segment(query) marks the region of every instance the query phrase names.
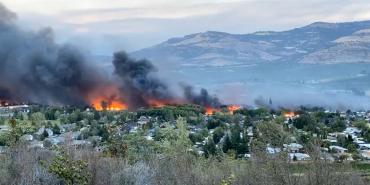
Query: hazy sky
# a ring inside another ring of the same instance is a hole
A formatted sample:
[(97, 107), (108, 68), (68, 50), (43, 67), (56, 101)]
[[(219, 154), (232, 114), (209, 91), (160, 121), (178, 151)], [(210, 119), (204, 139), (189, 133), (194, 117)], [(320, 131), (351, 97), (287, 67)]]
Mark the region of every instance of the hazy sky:
[(202, 32), (209, 30), (236, 33), (248, 33), (263, 30), (283, 30), (302, 26), (317, 21), (323, 21), (336, 22), (362, 20), (370, 20), (370, 0), (365, 0), (0, 0), (7, 7), (18, 14), (19, 20), (25, 27), (35, 29), (47, 26), (53, 27), (56, 33), (57, 40), (61, 42), (71, 42), (75, 44), (83, 45), (92, 51), (106, 55), (114, 50), (124, 50), (132, 51), (164, 41), (169, 38), (183, 36), (191, 33)]

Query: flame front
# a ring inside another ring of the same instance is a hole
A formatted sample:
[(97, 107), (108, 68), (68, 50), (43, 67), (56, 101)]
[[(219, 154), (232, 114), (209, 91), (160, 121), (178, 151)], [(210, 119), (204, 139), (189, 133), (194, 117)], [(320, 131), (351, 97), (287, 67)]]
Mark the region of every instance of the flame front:
[(229, 105), (228, 107), (227, 105), (227, 110), (232, 114), (236, 111), (242, 108), (240, 107), (242, 106), (234, 105)]
[(127, 110), (128, 106), (125, 102), (122, 97), (122, 93), (116, 86), (112, 85), (105, 85), (107, 86), (96, 88), (95, 92), (90, 92), (87, 96), (87, 100), (93, 108), (94, 108), (99, 111), (105, 110), (112, 111), (116, 111)]
[(99, 111), (105, 110), (112, 111), (116, 111), (127, 110), (128, 108), (127, 104), (123, 103), (125, 102), (121, 102), (118, 100), (111, 100), (101, 97), (97, 97), (99, 98), (95, 98), (91, 103), (94, 108)]
[(217, 109), (209, 107), (205, 107), (205, 115), (213, 115), (214, 113), (220, 111)]
[(284, 115), (285, 118), (292, 118), (296, 116), (295, 112), (285, 112)]

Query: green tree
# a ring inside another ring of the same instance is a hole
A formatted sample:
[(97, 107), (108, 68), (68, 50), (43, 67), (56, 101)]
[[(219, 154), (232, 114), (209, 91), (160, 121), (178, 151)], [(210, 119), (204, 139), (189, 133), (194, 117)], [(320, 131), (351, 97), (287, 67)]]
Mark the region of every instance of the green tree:
[(222, 127), (218, 127), (214, 130), (213, 135), (213, 137), (214, 143), (219, 143), (222, 138), (224, 135), (224, 129)]
[(35, 112), (37, 113), (32, 113), (30, 117), (30, 120), (36, 124), (36, 125), (40, 125), (42, 122), (46, 120), (45, 115), (41, 112)]
[(55, 124), (52, 128), (53, 133), (58, 135), (61, 134), (61, 130), (59, 126), (56, 124)]
[(13, 118), (9, 121), (10, 127), (10, 133), (9, 138), (8, 145), (12, 145), (18, 142), (23, 133), (21, 128), (18, 124), (16, 120)]
[(302, 129), (306, 128), (306, 130), (310, 131), (314, 131), (316, 127), (316, 123), (317, 123), (314, 117), (309, 114), (304, 114), (300, 116), (293, 121), (293, 125), (298, 129)]
[(223, 142), (222, 149), (225, 154), (226, 152), (227, 154), (228, 150), (232, 149), (232, 145), (229, 134), (227, 134), (226, 133), (225, 138)]
[(208, 138), (208, 139), (204, 147), (205, 158), (206, 156), (207, 158), (212, 155), (216, 155), (217, 151), (216, 145), (215, 144), (212, 138)]
[(56, 151), (56, 155), (48, 166), (47, 168), (50, 173), (55, 175), (61, 179), (63, 180), (66, 185), (88, 185), (90, 181), (91, 176), (88, 171), (88, 166), (86, 162), (81, 160), (75, 160), (65, 151), (60, 149)]
[(346, 126), (345, 121), (343, 119), (337, 118), (336, 118), (333, 125), (331, 127), (334, 131), (339, 132), (343, 132), (341, 131), (345, 130)]
[(279, 125), (273, 122), (262, 122), (264, 123), (260, 123), (257, 127), (258, 127), (259, 134), (256, 134), (256, 139), (265, 146), (268, 144), (275, 147), (280, 147), (285, 143), (287, 142), (288, 137), (287, 133), (284, 132), (283, 127), (282, 125)]
[(40, 140), (42, 141), (47, 138), (49, 137), (49, 135), (47, 131), (46, 130), (45, 128), (42, 134), (41, 133)]

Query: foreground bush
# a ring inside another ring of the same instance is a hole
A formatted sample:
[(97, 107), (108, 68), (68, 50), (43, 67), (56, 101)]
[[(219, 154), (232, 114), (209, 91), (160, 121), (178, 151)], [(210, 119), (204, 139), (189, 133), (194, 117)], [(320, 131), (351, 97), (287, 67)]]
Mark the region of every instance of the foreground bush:
[(188, 152), (175, 152), (168, 155), (151, 154), (145, 159), (132, 162), (125, 158), (108, 157), (91, 149), (76, 149), (66, 147), (62, 149), (67, 153), (54, 152), (45, 150), (31, 150), (21, 145), (13, 148), (6, 154), (1, 156), (0, 183), (5, 185), (27, 185), (31, 184), (40, 185), (68, 184), (119, 185), (172, 185), (177, 184), (182, 185), (186, 184), (199, 185), (229, 185), (233, 184), (238, 185), (364, 185), (370, 182), (365, 182), (358, 173), (352, 170), (350, 165), (339, 163), (330, 163), (312, 154), (313, 158), (312, 162), (300, 163), (291, 163), (287, 162), (285, 154), (277, 156), (269, 156), (262, 154), (255, 154), (252, 160), (248, 161), (242, 160), (235, 160), (231, 157), (221, 156), (207, 159)]

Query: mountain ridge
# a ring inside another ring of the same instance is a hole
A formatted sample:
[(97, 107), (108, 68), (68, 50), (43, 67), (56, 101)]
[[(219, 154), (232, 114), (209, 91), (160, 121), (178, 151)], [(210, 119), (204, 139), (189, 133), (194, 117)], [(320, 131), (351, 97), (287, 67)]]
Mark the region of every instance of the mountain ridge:
[[(171, 38), (164, 42), (158, 44), (132, 53), (133, 56), (166, 63), (176, 63), (183, 66), (223, 66), (249, 64), (254, 64), (270, 62), (294, 62), (308, 64), (316, 64), (351, 63), (370, 62), (370, 58), (368, 54), (370, 51), (370, 47), (367, 41), (363, 42), (363, 38), (370, 38), (370, 21), (357, 21), (355, 22), (332, 23), (324, 22), (315, 22), (305, 26), (284, 31), (262, 31), (246, 34), (233, 34), (225, 32), (211, 31), (190, 34), (182, 37)], [(357, 40), (359, 42), (352, 42)]]

